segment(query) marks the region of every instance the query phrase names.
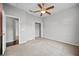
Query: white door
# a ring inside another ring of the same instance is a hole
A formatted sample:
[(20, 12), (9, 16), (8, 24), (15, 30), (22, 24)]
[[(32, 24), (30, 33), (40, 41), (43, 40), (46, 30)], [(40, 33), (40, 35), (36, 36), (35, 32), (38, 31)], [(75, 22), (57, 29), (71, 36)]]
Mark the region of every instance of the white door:
[(4, 54), (6, 47), (6, 17), (4, 13), (4, 11), (1, 13), (3, 13), (2, 16), (3, 20), (2, 18), (2, 54)]

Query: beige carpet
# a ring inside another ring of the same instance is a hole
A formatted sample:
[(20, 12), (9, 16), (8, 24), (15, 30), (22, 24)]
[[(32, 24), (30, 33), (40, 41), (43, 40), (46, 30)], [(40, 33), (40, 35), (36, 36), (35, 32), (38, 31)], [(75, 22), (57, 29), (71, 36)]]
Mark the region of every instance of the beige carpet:
[(7, 47), (5, 54), (5, 55), (10, 56), (8, 55), (17, 56), (68, 56), (75, 55), (73, 56), (78, 55), (79, 55), (79, 47), (66, 44), (55, 41), (47, 39), (42, 38), (38, 38), (34, 40), (32, 40), (24, 44), (12, 46), (11, 47)]

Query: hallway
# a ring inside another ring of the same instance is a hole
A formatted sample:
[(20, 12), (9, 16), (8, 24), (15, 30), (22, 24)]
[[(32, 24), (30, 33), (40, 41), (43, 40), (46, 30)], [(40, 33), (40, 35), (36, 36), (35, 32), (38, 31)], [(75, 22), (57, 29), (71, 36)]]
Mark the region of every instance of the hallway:
[(79, 54), (79, 47), (67, 44), (56, 41), (43, 38), (37, 38), (34, 40), (28, 41), (28, 42), (20, 45), (10, 46), (12, 47), (7, 47), (5, 54), (7, 56), (11, 55), (12, 56), (74, 56), (74, 55), (78, 56)]

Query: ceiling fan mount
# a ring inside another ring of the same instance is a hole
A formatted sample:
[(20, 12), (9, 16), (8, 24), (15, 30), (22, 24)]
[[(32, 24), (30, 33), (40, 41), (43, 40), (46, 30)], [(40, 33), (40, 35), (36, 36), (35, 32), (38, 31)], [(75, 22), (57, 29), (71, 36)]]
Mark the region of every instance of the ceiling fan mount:
[(45, 3), (40, 3), (42, 4), (38, 3), (37, 5), (40, 9), (35, 11), (31, 10), (29, 11), (35, 13), (40, 12), (41, 13), (40, 16), (41, 16), (46, 13), (46, 14), (51, 15), (51, 13), (47, 11), (54, 8), (54, 6), (53, 5), (46, 8), (45, 5)]

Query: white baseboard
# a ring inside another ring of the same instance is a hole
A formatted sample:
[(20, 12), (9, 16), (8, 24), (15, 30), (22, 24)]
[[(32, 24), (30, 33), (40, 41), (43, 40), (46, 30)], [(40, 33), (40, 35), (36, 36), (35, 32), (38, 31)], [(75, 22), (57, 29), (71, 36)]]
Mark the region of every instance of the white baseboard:
[(50, 40), (52, 40), (63, 43), (76, 46), (79, 46), (79, 45), (71, 42), (63, 41), (53, 39), (45, 37), (42, 37)]

